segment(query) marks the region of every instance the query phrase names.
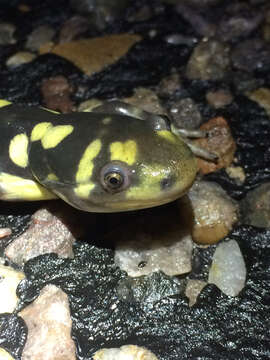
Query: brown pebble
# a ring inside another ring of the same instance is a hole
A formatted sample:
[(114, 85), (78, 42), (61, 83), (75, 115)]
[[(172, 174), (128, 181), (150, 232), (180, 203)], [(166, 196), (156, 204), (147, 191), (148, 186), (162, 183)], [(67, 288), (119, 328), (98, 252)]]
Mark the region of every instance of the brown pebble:
[(45, 106), (49, 109), (62, 112), (62, 113), (66, 113), (70, 112), (74, 110), (74, 104), (70, 97), (74, 90), (73, 86), (70, 85), (65, 77), (61, 76), (58, 76), (44, 79), (41, 86), (41, 90), (43, 97)]
[(233, 97), (231, 93), (225, 90), (219, 89), (221, 90), (213, 91), (209, 91), (206, 95), (206, 99), (209, 104), (210, 105), (215, 108), (218, 109), (230, 104), (233, 100)]
[(79, 35), (87, 30), (89, 26), (89, 21), (85, 18), (83, 16), (75, 15), (66, 21), (63, 25), (60, 31), (59, 38), (59, 43), (63, 43), (71, 41)]
[(236, 149), (236, 145), (226, 120), (222, 117), (213, 118), (206, 123), (201, 126), (200, 129), (208, 132), (208, 136), (205, 138), (201, 138), (195, 141), (196, 145), (218, 156), (218, 160), (217, 163), (198, 158), (198, 166), (201, 173), (205, 174), (213, 172), (219, 169), (228, 167), (232, 163)]

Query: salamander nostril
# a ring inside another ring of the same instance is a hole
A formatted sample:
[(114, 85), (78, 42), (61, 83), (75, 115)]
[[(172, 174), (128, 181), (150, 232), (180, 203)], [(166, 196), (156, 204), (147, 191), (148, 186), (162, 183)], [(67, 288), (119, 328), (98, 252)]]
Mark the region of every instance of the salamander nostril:
[(161, 190), (165, 190), (171, 188), (175, 181), (174, 177), (170, 176), (170, 177), (163, 178), (160, 183), (161, 189)]

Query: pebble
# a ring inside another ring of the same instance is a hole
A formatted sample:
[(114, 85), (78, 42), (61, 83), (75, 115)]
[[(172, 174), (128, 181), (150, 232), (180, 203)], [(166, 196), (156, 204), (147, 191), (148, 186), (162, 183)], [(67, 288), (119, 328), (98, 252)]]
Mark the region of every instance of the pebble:
[(76, 11), (81, 14), (85, 16), (89, 15), (89, 21), (91, 21), (91, 25), (99, 29), (104, 29), (107, 25), (107, 24), (112, 22), (122, 17), (124, 10), (130, 5), (130, 0), (120, 0), (116, 1), (106, 0), (70, 0), (69, 2), (71, 7)]
[(232, 103), (233, 99), (233, 95), (229, 91), (221, 89), (220, 90), (212, 91), (207, 92), (206, 97), (206, 99), (209, 105), (216, 109), (222, 108)]
[(14, 33), (16, 29), (16, 27), (12, 24), (2, 22), (4, 23), (0, 23), (0, 45), (9, 45), (14, 44), (17, 42), (15, 38), (14, 37)]
[(225, 169), (226, 172), (230, 178), (234, 179), (237, 185), (241, 185), (245, 182), (246, 178), (246, 175), (243, 168), (241, 166), (237, 166), (231, 165)]
[(212, 40), (202, 40), (194, 49), (188, 61), (186, 70), (186, 74), (189, 79), (212, 80), (219, 80), (223, 78), (227, 73), (230, 67), (230, 60), (229, 53), (230, 49), (228, 45), (211, 39)]
[(47, 285), (41, 290), (37, 299), (32, 303), (22, 310), (19, 314), (25, 321), (28, 329), (28, 334), (26, 343), (21, 358), (23, 360), (46, 360), (50, 359), (59, 360), (76, 360), (76, 351), (74, 342), (71, 337), (71, 329), (72, 323), (70, 315), (69, 304), (67, 295), (59, 288), (54, 285)]
[(194, 141), (196, 145), (218, 156), (217, 162), (210, 161), (200, 158), (197, 159), (199, 168), (201, 173), (204, 174), (210, 173), (218, 170), (219, 169), (228, 167), (233, 162), (236, 149), (236, 144), (232, 136), (231, 131), (227, 122), (223, 117), (217, 117), (211, 119), (200, 127), (200, 130), (207, 131), (207, 137), (198, 139)]
[(94, 360), (158, 360), (158, 358), (149, 350), (143, 347), (140, 347), (136, 345), (124, 345), (119, 348), (110, 348), (106, 349), (106, 348), (99, 350), (94, 354), (93, 359)]
[(250, 99), (254, 101), (260, 106), (265, 109), (266, 113), (270, 116), (270, 89), (268, 88), (262, 87), (246, 94), (248, 97)]
[(229, 240), (218, 245), (213, 257), (211, 268), (210, 267), (208, 282), (214, 284), (225, 294), (229, 296), (237, 296), (244, 287), (246, 279), (246, 268), (245, 264), (240, 248), (235, 240)]
[(40, 50), (40, 54), (52, 53), (62, 57), (71, 62), (87, 75), (91, 75), (118, 61), (121, 57), (125, 55), (132, 46), (141, 40), (140, 35), (130, 34), (118, 34), (94, 38), (77, 40), (56, 45), (52, 47), (49, 45), (43, 46)]
[(127, 20), (130, 22), (141, 22), (149, 20), (154, 14), (152, 8), (147, 5), (142, 5), (135, 13), (128, 16)]
[(199, 11), (196, 7), (192, 7), (183, 3), (178, 3), (175, 8), (177, 13), (187, 21), (191, 26), (195, 32), (201, 36), (209, 37), (213, 37), (216, 31), (216, 26), (215, 24), (208, 21), (207, 17)]
[(263, 19), (263, 13), (258, 12), (254, 9), (250, 8), (244, 8), (242, 11), (238, 8), (238, 14), (228, 14), (224, 15), (220, 22), (218, 27), (217, 34), (221, 41), (229, 41), (234, 40), (240, 37), (246, 37), (252, 32), (259, 27)]
[(148, 112), (155, 114), (161, 114), (166, 115), (166, 111), (162, 106), (156, 93), (150, 89), (139, 87), (141, 88), (136, 88), (133, 95), (132, 96), (121, 99), (121, 101), (125, 102), (132, 105), (136, 107), (138, 107)]
[(15, 360), (5, 349), (1, 348), (0, 349), (0, 359), (3, 360)]
[(0, 239), (5, 237), (11, 235), (12, 231), (10, 228), (0, 228)]
[(248, 192), (245, 198), (241, 201), (240, 206), (244, 224), (246, 224), (262, 228), (270, 228), (270, 182), (267, 182), (260, 185), (256, 188)]
[(79, 15), (75, 15), (69, 19), (63, 24), (59, 34), (59, 43), (63, 43), (72, 41), (73, 40), (79, 35), (80, 35), (89, 29), (89, 21), (84, 17)]
[(249, 91), (250, 92), (260, 87), (264, 84), (264, 80), (260, 78), (256, 78), (251, 74), (248, 73), (244, 71), (237, 71), (235, 72), (234, 72), (233, 80), (233, 84), (235, 89), (238, 93), (247, 95)]
[(238, 206), (236, 202), (228, 196), (226, 192), (221, 187), (221, 186), (213, 182), (201, 181), (196, 181), (191, 188), (188, 194), (188, 202), (186, 198), (182, 198), (178, 200), (181, 212), (185, 217), (193, 219), (192, 233), (192, 237), (195, 242), (199, 244), (212, 244), (216, 243), (225, 237), (230, 231), (238, 219)]
[(37, 57), (35, 54), (25, 51), (20, 51), (22, 52), (18, 52), (8, 58), (6, 62), (6, 66), (12, 68), (16, 67), (20, 65), (28, 63), (32, 61)]
[[(68, 227), (67, 223), (67, 219), (65, 219), (64, 214), (56, 214), (48, 209), (42, 208), (33, 215), (29, 228), (25, 232), (10, 243), (5, 250), (5, 254), (10, 260), (19, 265), (23, 265), (27, 260), (45, 253), (57, 253), (59, 257), (66, 258), (73, 258), (73, 253), (72, 246), (75, 241), (75, 238), (72, 232)], [(72, 217), (71, 213), (70, 217)]]
[(178, 73), (175, 71), (173, 71), (170, 75), (162, 79), (157, 88), (157, 92), (160, 97), (164, 97), (167, 98), (173, 95), (174, 95), (175, 92), (181, 88), (181, 81), (179, 73)]
[(118, 283), (117, 290), (117, 294), (121, 301), (132, 303), (140, 303), (142, 308), (145, 308), (149, 304), (154, 304), (162, 299), (167, 297), (181, 294), (183, 291), (183, 284), (180, 279), (176, 278), (177, 277), (168, 276), (161, 272), (155, 272), (145, 276), (134, 277), (136, 278), (127, 277), (123, 279)]
[(12, 313), (15, 309), (17, 305), (18, 301), (18, 296), (17, 298), (16, 291), (17, 287), (21, 280), (25, 278), (24, 272), (16, 271), (11, 267), (0, 264), (0, 295), (1, 293), (0, 300), (0, 313)]
[(41, 47), (45, 44), (51, 42), (55, 34), (55, 31), (51, 26), (47, 25), (43, 25), (34, 29), (30, 35), (28, 36), (27, 41), (25, 47), (30, 50), (33, 51), (39, 51), (40, 47)]
[(59, 76), (52, 77), (47, 79), (43, 79), (41, 87), (41, 91), (43, 98), (44, 106), (51, 110), (58, 111), (64, 113), (72, 112), (75, 109), (74, 104), (70, 97), (74, 90), (73, 86), (68, 83), (67, 79), (63, 76), (59, 75)]
[(231, 53), (231, 60), (234, 67), (236, 69), (242, 70), (251, 73), (256, 70), (263, 71), (267, 71), (270, 65), (270, 44), (266, 42), (259, 38), (255, 38), (247, 40), (237, 44), (233, 49)]
[(193, 100), (192, 98), (183, 98), (185, 99), (176, 100), (173, 104), (169, 111), (171, 116), (173, 120), (173, 123), (176, 127), (191, 130), (198, 129), (202, 122), (202, 117), (197, 105)]
[(189, 279), (186, 287), (185, 294), (189, 300), (189, 306), (192, 307), (196, 302), (199, 295), (203, 289), (207, 284), (205, 281), (193, 279)]
[(193, 245), (190, 233), (179, 222), (178, 215), (173, 215), (167, 218), (156, 217), (146, 223), (123, 224), (121, 228), (117, 230), (115, 250), (115, 263), (123, 270), (127, 272), (129, 276), (134, 277), (151, 274), (156, 271), (162, 271), (169, 276), (178, 275), (190, 272), (191, 268), (191, 261)]

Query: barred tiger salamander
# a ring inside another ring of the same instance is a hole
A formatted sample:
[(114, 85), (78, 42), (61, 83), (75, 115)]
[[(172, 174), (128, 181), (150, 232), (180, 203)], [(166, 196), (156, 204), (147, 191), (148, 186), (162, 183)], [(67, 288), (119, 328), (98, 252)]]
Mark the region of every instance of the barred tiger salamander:
[(12, 201), (28, 201), (60, 198), (76, 208), (91, 212), (117, 212), (152, 207), (169, 202), (183, 195), (191, 186), (195, 178), (197, 170), (195, 158), (192, 152), (182, 139), (171, 131), (170, 125), (164, 117), (150, 114), (126, 104), (115, 101), (97, 107), (91, 112), (60, 114), (41, 108), (19, 106), (0, 100), (0, 131), (1, 135), (0, 156), (0, 199)]

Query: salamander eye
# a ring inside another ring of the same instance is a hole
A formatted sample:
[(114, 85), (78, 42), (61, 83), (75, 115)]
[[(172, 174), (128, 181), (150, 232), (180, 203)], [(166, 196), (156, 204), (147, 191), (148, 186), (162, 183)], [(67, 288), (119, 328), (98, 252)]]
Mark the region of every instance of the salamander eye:
[(102, 168), (101, 173), (101, 183), (104, 189), (109, 192), (114, 193), (122, 191), (126, 189), (130, 184), (130, 170), (126, 167), (124, 163), (116, 162), (112, 162), (108, 164), (107, 164)]

